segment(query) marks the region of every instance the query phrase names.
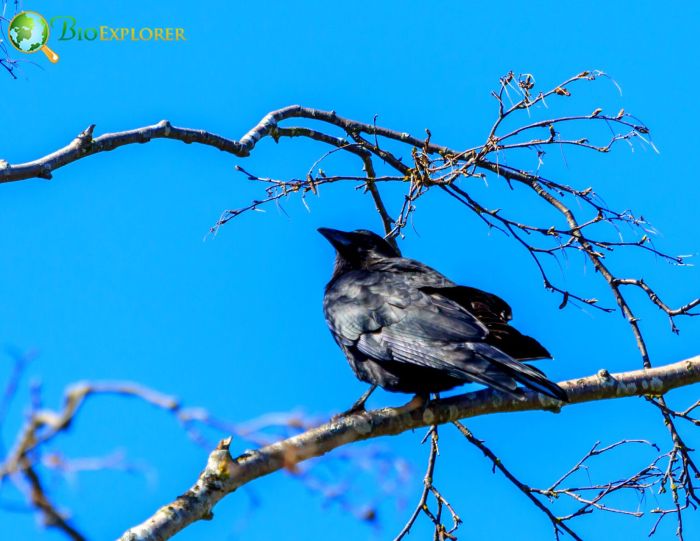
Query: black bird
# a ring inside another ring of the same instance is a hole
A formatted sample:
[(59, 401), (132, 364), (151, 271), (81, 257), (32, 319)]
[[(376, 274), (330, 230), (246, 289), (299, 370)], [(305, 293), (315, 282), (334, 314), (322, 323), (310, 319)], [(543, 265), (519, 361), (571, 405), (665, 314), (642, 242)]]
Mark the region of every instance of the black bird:
[(378, 385), (389, 391), (412, 393), (424, 397), (470, 382), (480, 383), (521, 399), (522, 392), (517, 383), (553, 398), (568, 401), (565, 391), (545, 377), (544, 373), (520, 361), (551, 358), (549, 352), (533, 338), (524, 335), (509, 325), (511, 310), (507, 303), (497, 296), (471, 287), (460, 286), (421, 262), (403, 257), (383, 238), (368, 230), (345, 232), (321, 227), (319, 231), (338, 251), (332, 278), (326, 286), (323, 305), (326, 320), (334, 338), (345, 354), (356, 376), (373, 386), (349, 411), (363, 409), (365, 400)]

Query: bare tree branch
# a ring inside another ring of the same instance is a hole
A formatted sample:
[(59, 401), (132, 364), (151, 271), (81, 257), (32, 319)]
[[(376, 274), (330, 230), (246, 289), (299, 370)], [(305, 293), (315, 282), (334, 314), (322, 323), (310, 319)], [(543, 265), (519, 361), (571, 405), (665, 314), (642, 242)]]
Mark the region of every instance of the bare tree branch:
[[(525, 390), (525, 399), (521, 401), (491, 390), (484, 390), (431, 402), (425, 409), (413, 407), (387, 408), (350, 416), (316, 427), (301, 434), (234, 458), (228, 452), (230, 439), (223, 440), (211, 454), (206, 467), (194, 485), (184, 494), (163, 507), (143, 523), (130, 529), (120, 537), (120, 541), (162, 541), (171, 537), (195, 521), (211, 518), (213, 507), (225, 496), (253, 480), (284, 468), (291, 468), (300, 462), (323, 455), (344, 445), (381, 436), (394, 435), (416, 428), (442, 424), (476, 416), (497, 413), (537, 410), (559, 411), (565, 404), (530, 391)], [(650, 395), (661, 395), (675, 388), (700, 382), (700, 355), (689, 359), (661, 367), (614, 374), (602, 370), (596, 375), (560, 383), (567, 393), (572, 405), (597, 400)]]
[[(453, 534), (463, 522), (453, 507), (435, 486), (434, 479), (434, 472), (439, 450), (438, 442), (439, 438), (437, 425), (432, 425), (421, 443), (425, 443), (429, 438), (430, 446), (427, 469), (423, 479), (423, 489), (417, 505), (410, 517), (400, 532), (393, 541), (400, 541), (407, 536), (421, 514), (427, 516), (434, 525), (434, 540), (439, 541), (458, 539)], [(442, 522), (443, 507), (447, 509), (451, 515), (452, 524), (449, 530)], [(428, 499), (431, 494), (434, 498), (437, 508), (435, 512), (431, 511), (428, 504)]]
[[(627, 277), (617, 275), (607, 255), (638, 249), (676, 265), (685, 265), (687, 256), (668, 254), (656, 248), (651, 240), (654, 230), (641, 216), (609, 207), (590, 187), (578, 188), (545, 177), (539, 172), (548, 149), (570, 147), (607, 154), (621, 142), (640, 144), (657, 151), (644, 124), (623, 110), (611, 115), (598, 108), (590, 112), (532, 119), (535, 109), (550, 109), (547, 101), (570, 98), (574, 85), (609, 77), (601, 71), (584, 71), (544, 91), (536, 92), (533, 75), (508, 73), (500, 79), (499, 89), (492, 93), (497, 105), (496, 118), (483, 143), (463, 150), (432, 143), (430, 130), (423, 139), (375, 124), (344, 118), (333, 112), (294, 105), (270, 112), (238, 141), (197, 129), (175, 127), (165, 120), (150, 126), (94, 137), (92, 124), (65, 147), (33, 161), (12, 165), (0, 159), (0, 183), (36, 178), (51, 179), (53, 171), (91, 155), (161, 138), (208, 145), (240, 158), (248, 157), (261, 139), (306, 138), (330, 147), (310, 168), (305, 177), (282, 180), (256, 175), (237, 167), (247, 178), (263, 185), (265, 195), (240, 208), (223, 212), (211, 232), (238, 216), (297, 194), (306, 205), (306, 196), (337, 182), (349, 182), (370, 195), (388, 241), (398, 249), (397, 241), (416, 210), (416, 201), (435, 186), (477, 216), (487, 227), (504, 233), (526, 250), (539, 271), (545, 288), (561, 296), (560, 308), (580, 304), (607, 312), (615, 311), (595, 299), (556, 284), (550, 276), (549, 263), (570, 253), (582, 253), (601, 277), (635, 337), (645, 371), (623, 374), (620, 381), (602, 370), (591, 384), (588, 377), (569, 385), (580, 401), (646, 394), (650, 403), (659, 408), (673, 445), (659, 489), (670, 487), (674, 507), (657, 510), (659, 523), (665, 516), (677, 516), (677, 538), (683, 539), (682, 510), (700, 504), (693, 479), (700, 474), (687, 445), (674, 422), (679, 419), (698, 424), (691, 414), (698, 404), (683, 411), (672, 410), (661, 395), (674, 386), (697, 381), (697, 357), (686, 362), (687, 372), (676, 364), (654, 370), (636, 310), (628, 299), (627, 290), (639, 290), (669, 319), (671, 331), (678, 333), (675, 317), (699, 315), (700, 298), (695, 298), (674, 309), (641, 276)], [(236, 481), (221, 480), (210, 470), (207, 478), (227, 493), (246, 481), (240, 481), (239, 469), (251, 478), (291, 464), (346, 443), (321, 433), (318, 440), (303, 440), (301, 455), (289, 447), (282, 458), (276, 456), (274, 444), (249, 457), (237, 458)], [(502, 186), (521, 190), (544, 210), (530, 224), (511, 211), (481, 205), (469, 179), (485, 179), (494, 174)], [(411, 427), (438, 424), (477, 414), (523, 409), (521, 404), (507, 404), (499, 394), (471, 393), (465, 397), (478, 397), (468, 408), (457, 399), (435, 402), (425, 413), (442, 412), (446, 403), (459, 413), (435, 420), (406, 421)], [(31, 418), (39, 424), (26, 430), (0, 472), (0, 478), (10, 472), (23, 471), (27, 476), (32, 463), (24, 459), (45, 434), (59, 433), (69, 420), (43, 418), (38, 411)], [(643, 469), (639, 475), (602, 489), (593, 500), (575, 491), (563, 493), (582, 504), (580, 515), (594, 509), (611, 510), (599, 501), (612, 491), (640, 486), (646, 474)], [(432, 485), (423, 492), (421, 510), (434, 521), (436, 539), (452, 535), (443, 525), (439, 516), (444, 506), (456, 517), (454, 511)], [(335, 153), (349, 153), (360, 159), (364, 174), (327, 174), (319, 165)], [(339, 431), (352, 441), (392, 433), (383, 417), (375, 411), (364, 420), (372, 421), (366, 437), (356, 437), (357, 427)], [(406, 184), (402, 205), (386, 205), (377, 186), (384, 182)], [(564, 133), (581, 125), (602, 124), (612, 132), (598, 141)], [(534, 172), (507, 164), (506, 155), (530, 150), (538, 159)], [(187, 507), (184, 522), (206, 517), (217, 498), (206, 496), (202, 507)], [(524, 409), (558, 409), (559, 403), (537, 401), (531, 395)], [(273, 467), (268, 471), (253, 459), (264, 451)], [(437, 514), (431, 514), (424, 502), (431, 492), (437, 501)], [(506, 128), (507, 120), (526, 112), (526, 122)], [(291, 119), (299, 119), (315, 127), (281, 125)], [(437, 456), (437, 431), (431, 445), (432, 464)], [(629, 227), (635, 238), (624, 239), (620, 227)], [(473, 437), (467, 439), (488, 455), (490, 451)], [(555, 531), (576, 535), (558, 522)], [(217, 452), (229, 454), (224, 444)], [(179, 419), (184, 414), (174, 405)], [(372, 422), (381, 420), (378, 431)], [(556, 218), (547, 218), (553, 209)]]
[[(240, 442), (256, 447), (262, 447), (303, 432), (317, 425), (321, 419), (295, 411), (275, 413), (270, 412), (244, 423), (234, 423), (219, 419), (202, 407), (186, 407), (176, 398), (132, 382), (85, 382), (70, 385), (65, 391), (62, 406), (55, 410), (42, 407), (38, 388), (33, 389), (32, 407), (10, 451), (0, 464), (0, 484), (9, 481), (25, 496), (29, 510), (34, 509), (45, 526), (59, 530), (72, 540), (85, 538), (68, 513), (51, 497), (43, 478), (47, 469), (63, 475), (69, 475), (88, 469), (112, 468), (135, 473), (144, 473), (144, 466), (129, 463), (121, 452), (101, 457), (70, 459), (50, 450), (56, 439), (73, 425), (92, 397), (108, 397), (137, 400), (170, 414), (180, 425), (193, 442), (206, 449), (210, 449), (215, 445), (205, 432), (213, 431), (225, 435), (232, 435)], [(382, 480), (388, 483), (380, 490), (386, 495), (392, 495), (391, 483), (402, 483), (402, 476), (406, 474), (401, 458), (390, 451), (377, 448), (348, 449), (334, 455), (332, 460), (324, 460), (324, 468), (334, 476), (359, 461), (370, 462), (373, 466), (371, 476), (375, 475), (374, 470), (383, 472)], [(310, 465), (304, 468), (298, 467), (289, 471), (290, 475), (327, 501), (341, 505), (345, 510), (364, 520), (372, 521), (376, 513), (372, 506), (357, 503), (349, 496), (353, 491), (337, 494), (337, 487)], [(352, 481), (346, 488), (354, 488)]]
[(34, 468), (28, 465), (23, 471), (25, 477), (29, 485), (30, 501), (35, 507), (41, 511), (45, 525), (63, 532), (67, 537), (73, 541), (87, 541), (81, 532), (79, 532), (55, 506), (49, 499), (45, 491), (41, 481)]

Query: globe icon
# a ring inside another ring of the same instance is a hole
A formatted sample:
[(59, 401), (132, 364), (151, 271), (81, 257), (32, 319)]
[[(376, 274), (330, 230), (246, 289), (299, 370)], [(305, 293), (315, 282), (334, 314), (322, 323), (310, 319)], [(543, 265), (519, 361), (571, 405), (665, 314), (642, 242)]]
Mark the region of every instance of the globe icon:
[(47, 57), (51, 62), (56, 63), (60, 57), (46, 45), (50, 34), (49, 26), (43, 16), (36, 12), (30, 11), (22, 11), (15, 16), (10, 22), (8, 28), (8, 35), (10, 43), (19, 51), (25, 53), (33, 53), (39, 50), (45, 53)]

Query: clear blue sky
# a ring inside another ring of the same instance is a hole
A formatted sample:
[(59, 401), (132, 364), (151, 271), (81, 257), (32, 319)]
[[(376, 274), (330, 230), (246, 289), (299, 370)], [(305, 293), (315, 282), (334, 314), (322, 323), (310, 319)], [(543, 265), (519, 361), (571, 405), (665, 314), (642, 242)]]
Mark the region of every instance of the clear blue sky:
[[(489, 93), (507, 70), (533, 73), (544, 87), (585, 69), (605, 69), (623, 87), (623, 96), (606, 80), (580, 91), (582, 110), (626, 108), (649, 124), (660, 153), (621, 147), (611, 155), (567, 154), (566, 164), (553, 152), (546, 170), (582, 187), (593, 185), (611, 206), (636, 209), (659, 229), (658, 246), (676, 254), (698, 252), (697, 109), (695, 104), (698, 8), (689, 4), (671, 10), (652, 2), (555, 2), (480, 4), (461, 2), (288, 2), (200, 4), (175, 0), (168, 2), (25, 2), (24, 7), (50, 16), (72, 15), (84, 26), (184, 26), (186, 43), (50, 42), (61, 62), (51, 66), (39, 52), (14, 80), (0, 73), (5, 129), (0, 132), (0, 158), (13, 162), (28, 161), (62, 146), (93, 122), (98, 133), (133, 128), (166, 119), (177, 125), (206, 129), (237, 139), (271, 109), (294, 103), (337, 111), (351, 117), (418, 134), (430, 127), (434, 140), (457, 148), (480, 143), (492, 121), (495, 107)], [(379, 227), (369, 199), (351, 188), (328, 189), (309, 201), (311, 213), (296, 199), (285, 203), (286, 215), (273, 210), (236, 219), (206, 243), (202, 240), (223, 209), (242, 206), (262, 191), (233, 170), (237, 163), (260, 175), (301, 176), (324, 150), (304, 143), (264, 141), (249, 160), (240, 160), (210, 148), (158, 140), (90, 158), (56, 172), (52, 181), (33, 180), (0, 186), (0, 344), (22, 350), (37, 350), (1, 436), (7, 446), (21, 423), (29, 380), (42, 380), (46, 406), (57, 407), (64, 386), (77, 380), (125, 379), (139, 381), (234, 422), (296, 408), (324, 416), (345, 408), (363, 391), (327, 332), (321, 311), (322, 290), (331, 270), (332, 250), (316, 232), (316, 227)], [(437, 193), (422, 202), (402, 249), (460, 282), (493, 291), (511, 301), (519, 328), (541, 339), (557, 358), (542, 366), (554, 380), (640, 366), (631, 334), (621, 316), (557, 308), (560, 299), (544, 291), (526, 254)], [(69, 433), (53, 448), (71, 458), (99, 456), (124, 448), (129, 461), (148, 465), (156, 477), (92, 471), (70, 479), (50, 475), (50, 493), (74, 514), (75, 524), (95, 539), (111, 539), (189, 487), (208, 454), (190, 441), (170, 417), (138, 403), (104, 398), (91, 403)], [(351, 486), (354, 502), (379, 502), (379, 526), (368, 526), (285, 473), (273, 475), (227, 498), (215, 511), (216, 520), (191, 527), (178, 539), (324, 539), (387, 539), (400, 530), (419, 493), (427, 448), (419, 446), (421, 432), (373, 443), (407, 461), (414, 474), (396, 497), (382, 494), (376, 474), (362, 473)], [(608, 444), (621, 438), (650, 438), (665, 448), (670, 444), (657, 413), (637, 399), (573, 407), (557, 415), (537, 413), (479, 418), (468, 423), (523, 479), (537, 486), (550, 484), (598, 440)], [(446, 427), (436, 482), (463, 515), (463, 539), (549, 539), (550, 524), (469, 445)], [(643, 303), (640, 312), (655, 363), (671, 362), (697, 354), (698, 321), (680, 320), (682, 335), (673, 337), (663, 316)], [(659, 286), (673, 305), (698, 294), (698, 270), (675, 268), (648, 257), (618, 260), (617, 267)], [(597, 514), (578, 521), (585, 539), (645, 539), (650, 520)], [(5, 538), (62, 540), (58, 533), (42, 531), (32, 514), (0, 510)], [(596, 463), (591, 475), (599, 481), (637, 470), (653, 458), (643, 451)], [(591, 269), (572, 257), (561, 281), (609, 301)], [(671, 395), (679, 408), (698, 398), (698, 386)], [(700, 537), (700, 515), (687, 515), (687, 539)], [(405, 397), (378, 392), (371, 405), (399, 404)], [(0, 357), (0, 383), (7, 380), (12, 360)], [(19, 494), (4, 486), (0, 502), (19, 501)], [(486, 197), (497, 200), (501, 184), (492, 178)], [(671, 540), (674, 526), (669, 520), (656, 537)], [(426, 538), (428, 526), (421, 522), (412, 539)], [(356, 171), (355, 162), (338, 160), (335, 167)], [(685, 427), (691, 446), (700, 447), (700, 439)], [(656, 507), (653, 495), (640, 508)], [(529, 200), (513, 202), (528, 212)]]

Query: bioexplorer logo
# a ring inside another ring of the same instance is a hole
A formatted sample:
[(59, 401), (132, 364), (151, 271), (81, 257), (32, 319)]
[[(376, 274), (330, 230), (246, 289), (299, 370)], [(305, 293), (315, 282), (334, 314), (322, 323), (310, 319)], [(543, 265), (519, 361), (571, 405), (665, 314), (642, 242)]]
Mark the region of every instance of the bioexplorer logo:
[(184, 28), (162, 27), (113, 27), (104, 25), (89, 27), (80, 27), (76, 19), (70, 16), (54, 16), (50, 21), (58, 40), (63, 41), (75, 40), (80, 41), (180, 41), (186, 41)]
[(71, 16), (55, 16), (51, 18), (49, 23), (40, 13), (26, 10), (19, 13), (13, 17), (8, 26), (8, 38), (13, 47), (23, 53), (31, 54), (41, 50), (53, 64), (59, 61), (59, 55), (47, 46), (51, 33), (57, 41), (114, 41), (118, 42), (129, 41), (141, 42), (156, 41), (186, 41), (185, 28), (167, 27), (115, 27), (104, 25), (85, 27), (80, 26), (76, 18)]

